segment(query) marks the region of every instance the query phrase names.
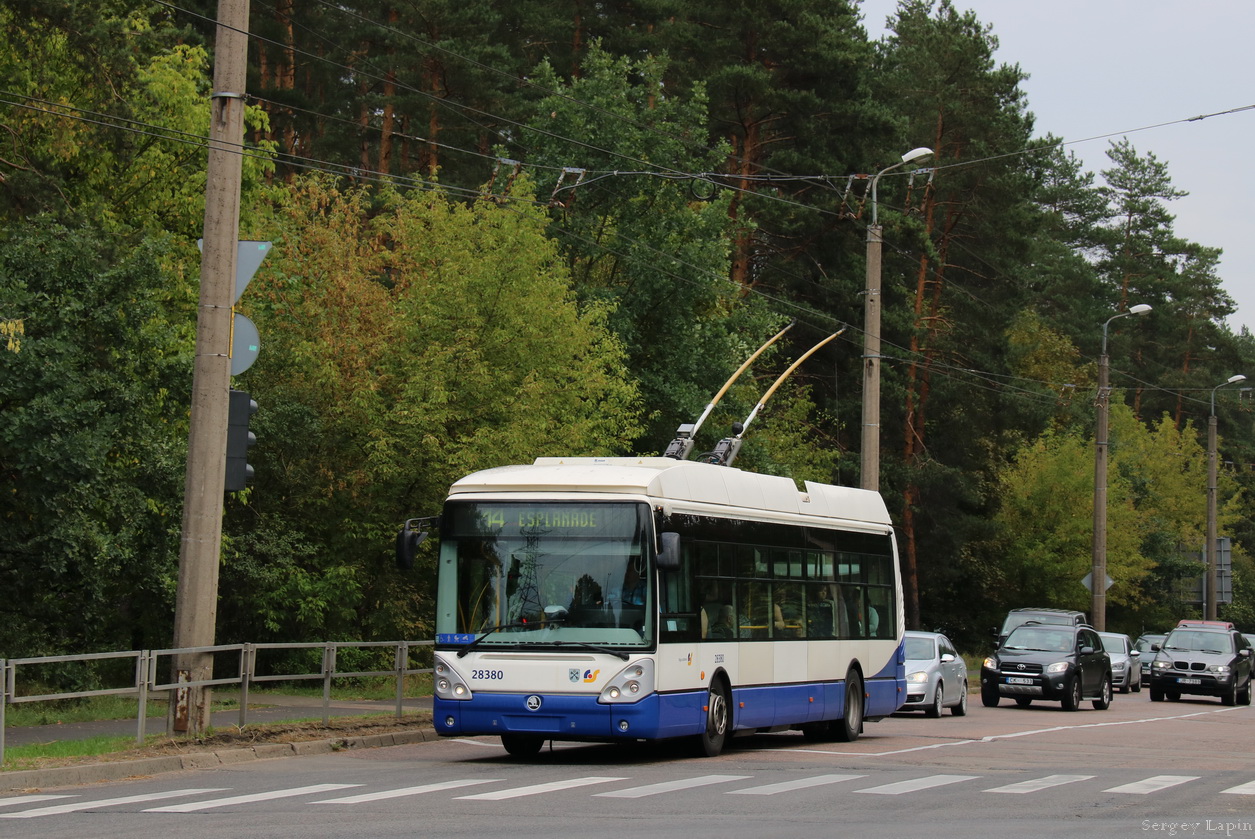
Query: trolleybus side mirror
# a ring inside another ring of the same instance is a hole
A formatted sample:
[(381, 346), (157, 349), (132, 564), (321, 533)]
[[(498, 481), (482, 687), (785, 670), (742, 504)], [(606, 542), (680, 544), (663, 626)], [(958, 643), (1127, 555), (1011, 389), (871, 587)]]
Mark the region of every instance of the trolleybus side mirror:
[(403, 570), (409, 570), (413, 568), (418, 547), (425, 541), (429, 534), (429, 530), (438, 519), (434, 517), (407, 520), (397, 535), (395, 547), (397, 567)]
[(675, 532), (663, 532), (658, 535), (660, 544), (657, 556), (657, 566), (662, 569), (674, 569), (680, 566), (680, 534)]

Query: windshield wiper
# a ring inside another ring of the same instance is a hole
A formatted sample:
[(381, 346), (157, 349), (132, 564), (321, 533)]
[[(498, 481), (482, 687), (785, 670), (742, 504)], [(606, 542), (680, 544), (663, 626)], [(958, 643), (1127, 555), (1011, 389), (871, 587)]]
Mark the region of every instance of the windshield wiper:
[(571, 646), (617, 656), (626, 661), (630, 659), (629, 654), (625, 651), (613, 649), (581, 641), (554, 641), (550, 642), (534, 642), (527, 644), (530, 646), (541, 646), (562, 647)]
[(461, 648), (456, 654), (458, 658), (462, 658), (478, 645), (486, 638), (499, 630), (511, 628), (527, 628), (532, 625), (521, 622), (516, 622), (514, 623), (502, 624), (491, 627), (470, 643)]

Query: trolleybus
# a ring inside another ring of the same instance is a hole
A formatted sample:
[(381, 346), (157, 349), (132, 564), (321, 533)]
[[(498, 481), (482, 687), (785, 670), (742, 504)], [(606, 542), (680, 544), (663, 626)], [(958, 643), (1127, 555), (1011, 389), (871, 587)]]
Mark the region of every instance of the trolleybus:
[[(712, 757), (736, 734), (799, 729), (810, 739), (856, 740), (866, 722), (895, 713), (905, 700), (901, 587), (893, 528), (881, 496), (871, 491), (807, 482), (801, 490), (792, 479), (670, 457), (539, 458), (532, 464), (486, 469), (453, 484), (439, 522), (434, 705), (435, 731), (444, 736), (496, 735), (513, 756), (532, 756), (548, 741), (649, 741), (687, 737)], [(402, 532), (403, 539), (416, 535), (415, 519)]]

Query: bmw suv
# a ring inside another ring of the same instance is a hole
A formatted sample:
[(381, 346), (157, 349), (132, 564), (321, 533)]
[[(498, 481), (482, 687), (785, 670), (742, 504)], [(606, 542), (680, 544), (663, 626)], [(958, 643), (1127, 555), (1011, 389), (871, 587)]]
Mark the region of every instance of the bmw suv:
[(982, 703), (987, 707), (996, 707), (1003, 696), (1013, 698), (1020, 707), (1027, 707), (1035, 700), (1060, 701), (1064, 710), (1076, 711), (1084, 700), (1090, 700), (1096, 710), (1106, 710), (1112, 701), (1112, 671), (1110, 659), (1096, 631), (1090, 626), (1051, 625), (1031, 621), (1012, 629), (996, 652), (984, 660), (981, 672)]
[(1159, 647), (1152, 664), (1149, 689), (1151, 701), (1178, 700), (1182, 694), (1218, 696), (1224, 705), (1251, 704), (1252, 649), (1247, 639), (1230, 624), (1221, 622), (1184, 621), (1171, 631)]

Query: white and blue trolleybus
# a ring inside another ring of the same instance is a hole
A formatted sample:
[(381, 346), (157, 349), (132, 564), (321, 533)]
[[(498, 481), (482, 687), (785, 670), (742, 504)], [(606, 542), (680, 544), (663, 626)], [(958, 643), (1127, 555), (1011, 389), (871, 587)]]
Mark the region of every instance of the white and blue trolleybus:
[(692, 738), (708, 756), (718, 755), (735, 734), (798, 729), (811, 739), (855, 740), (866, 722), (894, 713), (904, 703), (903, 609), (895, 539), (886, 507), (877, 492), (808, 482), (800, 489), (792, 479), (746, 472), (722, 464), (671, 457), (549, 458), (472, 473), (453, 484), (439, 520), (434, 706), (434, 728), (443, 736), (498, 735), (511, 755), (531, 756), (552, 740), (603, 742)]

